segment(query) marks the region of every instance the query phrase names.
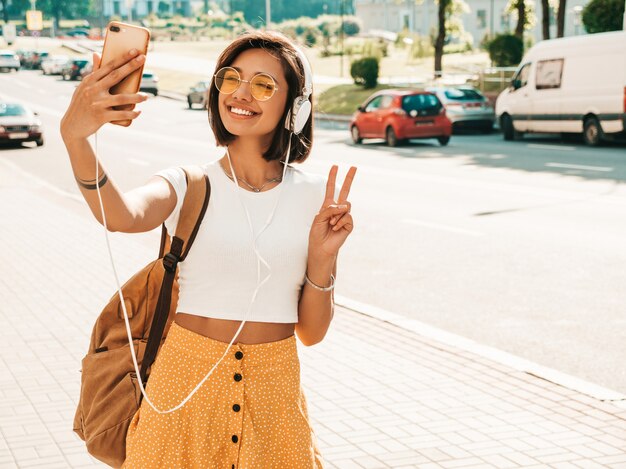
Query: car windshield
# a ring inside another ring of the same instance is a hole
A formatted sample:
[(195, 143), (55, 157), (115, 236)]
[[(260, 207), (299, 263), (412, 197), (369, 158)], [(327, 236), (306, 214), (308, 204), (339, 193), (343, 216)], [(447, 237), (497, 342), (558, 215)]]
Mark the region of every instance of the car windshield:
[(416, 94), (414, 95), (409, 95), (404, 97), (402, 101), (402, 107), (408, 114), (412, 111), (418, 111), (431, 110), (435, 109), (440, 108), (441, 105), (439, 101), (436, 96), (429, 94)]
[(483, 100), (483, 97), (479, 93), (474, 90), (468, 89), (447, 89), (444, 93), (447, 99), (454, 100), (462, 101)]
[(22, 105), (14, 104), (0, 103), (0, 117), (14, 116), (18, 116), (27, 115), (27, 111)]
[(142, 78), (148, 79), (152, 79), (153, 78), (153, 74), (151, 73), (144, 73), (142, 76)]

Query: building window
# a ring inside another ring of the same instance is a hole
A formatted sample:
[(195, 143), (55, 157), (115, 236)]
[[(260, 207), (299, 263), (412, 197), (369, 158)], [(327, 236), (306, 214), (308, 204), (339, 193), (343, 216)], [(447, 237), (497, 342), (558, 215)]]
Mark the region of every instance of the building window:
[(510, 30), (510, 15), (506, 13), (502, 13), (500, 17), (500, 23), (501, 29), (505, 30), (506, 31)]
[(484, 29), (486, 28), (487, 18), (486, 10), (477, 10), (477, 28), (480, 29)]
[(113, 4), (113, 14), (115, 15), (119, 15), (121, 14), (120, 9), (120, 2), (118, 1), (114, 1)]

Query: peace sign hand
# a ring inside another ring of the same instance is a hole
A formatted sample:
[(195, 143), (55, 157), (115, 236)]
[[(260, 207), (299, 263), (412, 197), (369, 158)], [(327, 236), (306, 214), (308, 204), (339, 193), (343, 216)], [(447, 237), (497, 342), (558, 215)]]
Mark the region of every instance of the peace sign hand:
[(338, 169), (337, 165), (333, 165), (329, 173), (326, 189), (326, 195), (320, 211), (316, 216), (311, 227), (309, 238), (309, 256), (319, 259), (336, 257), (339, 250), (353, 229), (353, 219), (350, 213), (351, 207), (348, 197), (357, 168), (351, 167), (346, 176), (337, 200), (335, 200), (335, 188)]

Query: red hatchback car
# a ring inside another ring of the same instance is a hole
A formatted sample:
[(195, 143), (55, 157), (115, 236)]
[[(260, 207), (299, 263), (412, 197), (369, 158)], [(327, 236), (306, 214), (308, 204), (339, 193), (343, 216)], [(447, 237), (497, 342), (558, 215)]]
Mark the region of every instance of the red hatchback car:
[(407, 90), (384, 90), (371, 95), (364, 105), (360, 106), (352, 118), (350, 126), (352, 138), (355, 143), (361, 143), (363, 138), (384, 138), (389, 146), (395, 146), (408, 139), (437, 138), (441, 145), (447, 145), (449, 141), (452, 130), (451, 122), (446, 115), (445, 108), (435, 94), (423, 91)]

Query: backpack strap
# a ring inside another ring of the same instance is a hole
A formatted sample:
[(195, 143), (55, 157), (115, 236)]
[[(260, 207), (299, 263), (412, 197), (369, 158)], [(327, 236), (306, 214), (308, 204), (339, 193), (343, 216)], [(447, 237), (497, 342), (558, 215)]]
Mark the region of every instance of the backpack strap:
[[(173, 285), (176, 275), (178, 262), (184, 261), (194, 241), (209, 203), (210, 195), (210, 183), (208, 177), (200, 167), (196, 166), (182, 167), (186, 175), (187, 188), (175, 234), (170, 245), (164, 224), (163, 224), (160, 252), (165, 271), (162, 282), (159, 297), (150, 330), (141, 368), (140, 377), (145, 385), (147, 378), (147, 371), (155, 360), (169, 315)], [(166, 249), (170, 249), (168, 253), (163, 255)]]

